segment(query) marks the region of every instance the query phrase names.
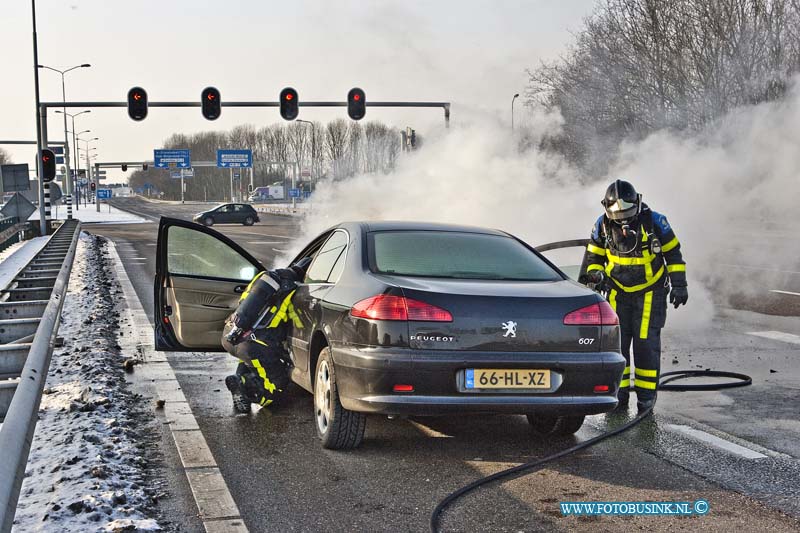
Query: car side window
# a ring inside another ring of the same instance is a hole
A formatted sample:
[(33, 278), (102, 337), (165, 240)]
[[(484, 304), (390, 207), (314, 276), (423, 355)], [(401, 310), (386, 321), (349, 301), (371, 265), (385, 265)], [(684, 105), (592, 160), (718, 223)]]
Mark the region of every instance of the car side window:
[(235, 205), (234, 208), (235, 212), (242, 212), (244, 208), (244, 206), (240, 205)]
[(229, 206), (222, 206), (217, 209), (218, 214), (219, 213), (225, 213), (229, 212)]
[(348, 236), (346, 232), (342, 230), (337, 230), (331, 235), (317, 254), (307, 272), (305, 283), (323, 283), (327, 282), (338, 259), (344, 255), (344, 251), (348, 244)]
[(168, 229), (167, 268), (170, 275), (179, 275), (250, 281), (256, 274), (256, 267), (234, 249), (212, 236), (192, 229), (179, 226), (173, 226)]

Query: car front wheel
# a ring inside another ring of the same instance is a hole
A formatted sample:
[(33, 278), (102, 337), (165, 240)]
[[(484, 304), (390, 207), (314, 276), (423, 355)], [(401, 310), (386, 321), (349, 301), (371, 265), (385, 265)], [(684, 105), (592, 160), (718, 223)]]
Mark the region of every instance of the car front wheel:
[(213, 218), (209, 216), (204, 218), (203, 222), (205, 226), (211, 226), (215, 223), (214, 222)]
[(321, 351), (317, 364), (314, 391), (314, 410), (317, 433), (324, 447), (330, 449), (352, 449), (358, 447), (362, 442), (365, 430), (366, 415), (344, 409), (340, 403), (335, 373), (330, 348), (326, 347)]
[(564, 436), (571, 435), (577, 432), (583, 424), (585, 416), (552, 416), (532, 414), (528, 414), (527, 417), (529, 423), (536, 434), (543, 436)]
[(250, 226), (254, 224), (254, 218), (249, 216), (245, 218), (243, 223), (244, 223), (245, 226)]

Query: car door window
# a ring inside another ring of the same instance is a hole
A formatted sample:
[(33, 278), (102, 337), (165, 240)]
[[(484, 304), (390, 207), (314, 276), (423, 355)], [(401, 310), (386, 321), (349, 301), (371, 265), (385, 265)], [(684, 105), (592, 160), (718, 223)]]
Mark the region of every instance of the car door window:
[(233, 280), (250, 281), (256, 274), (256, 267), (236, 251), (212, 236), (195, 230), (178, 226), (171, 226), (169, 230), (167, 257), (167, 269), (170, 275), (178, 275)]
[(345, 231), (339, 230), (333, 233), (320, 250), (308, 270), (305, 283), (323, 283), (327, 282), (338, 259), (343, 256), (348, 243), (348, 236)]
[(344, 269), (347, 253), (347, 244), (341, 250), (337, 259), (331, 270), (327, 280), (330, 283), (337, 283)]

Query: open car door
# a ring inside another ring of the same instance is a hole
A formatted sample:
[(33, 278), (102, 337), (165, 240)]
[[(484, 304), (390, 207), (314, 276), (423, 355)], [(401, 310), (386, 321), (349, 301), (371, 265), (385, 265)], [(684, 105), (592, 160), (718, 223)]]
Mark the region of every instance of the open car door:
[(237, 307), (239, 298), (255, 275), (265, 269), (262, 264), (229, 238), (209, 228), (187, 221), (161, 217), (158, 233), (156, 272), (154, 283), (154, 314), (155, 350), (160, 351), (222, 351), (221, 338), (225, 320)]
[(577, 281), (581, 269), (583, 256), (587, 245), (590, 241), (587, 239), (578, 239), (574, 240), (561, 241), (536, 246), (536, 250), (541, 253), (573, 280)]

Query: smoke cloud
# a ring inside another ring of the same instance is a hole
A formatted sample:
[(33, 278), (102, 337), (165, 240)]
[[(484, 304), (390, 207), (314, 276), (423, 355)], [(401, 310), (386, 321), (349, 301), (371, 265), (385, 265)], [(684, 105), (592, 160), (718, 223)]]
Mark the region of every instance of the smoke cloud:
[[(505, 230), (535, 245), (553, 241), (588, 237), (592, 223), (603, 212), (599, 202), (608, 183), (617, 177), (633, 182), (653, 209), (667, 215), (681, 241), (689, 272), (690, 294), (689, 306), (670, 313), (671, 327), (704, 327), (713, 317), (715, 305), (725, 305), (730, 270), (722, 265), (760, 262), (759, 246), (753, 246), (758, 234), (792, 230), (800, 197), (800, 91), (796, 85), (783, 101), (739, 109), (693, 137), (663, 131), (640, 142), (623, 145), (609, 174), (587, 176), (559, 157), (534, 149), (520, 153), (508, 127), (484, 118), (449, 130), (427, 134), (424, 148), (400, 160), (394, 173), (361, 175), (343, 181), (321, 183), (312, 198), (313, 207), (303, 221), (303, 238), (298, 241), (298, 247), (325, 229), (345, 220), (419, 220), (485, 226)], [(534, 140), (559, 129), (559, 116), (530, 110), (522, 128)], [(797, 257), (796, 250), (767, 242), (770, 253), (783, 254), (770, 259), (774, 265)], [(748, 279), (736, 279), (736, 291), (748, 287)], [(569, 262), (578, 262), (580, 254), (576, 249)]]

